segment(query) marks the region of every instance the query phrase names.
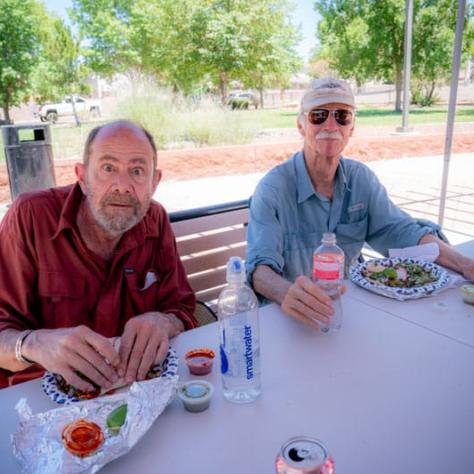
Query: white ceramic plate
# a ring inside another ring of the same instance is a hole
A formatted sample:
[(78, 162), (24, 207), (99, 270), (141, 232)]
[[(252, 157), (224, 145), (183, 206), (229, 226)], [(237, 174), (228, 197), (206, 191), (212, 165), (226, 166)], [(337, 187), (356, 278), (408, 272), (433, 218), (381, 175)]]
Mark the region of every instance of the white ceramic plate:
[[(63, 379), (61, 375), (56, 374), (49, 372), (45, 372), (42, 379), (42, 387), (44, 392), (55, 402), (59, 404), (68, 404), (83, 401), (85, 400), (75, 396), (72, 387), (67, 393), (60, 389)], [(150, 369), (157, 374), (156, 376), (169, 377), (176, 375), (178, 367), (178, 357), (174, 349), (170, 347), (166, 357), (162, 363), (155, 366)]]
[[(365, 289), (381, 295), (399, 300), (415, 299), (428, 296), (446, 287), (449, 283), (449, 274), (443, 268), (436, 264), (413, 258), (384, 258), (371, 260), (358, 264), (350, 269), (350, 279), (355, 283)], [(422, 286), (407, 288), (390, 287), (373, 281), (365, 277), (363, 273), (370, 265), (379, 265), (385, 267), (392, 267), (398, 263), (408, 263), (421, 265), (426, 270), (431, 272), (432, 276), (437, 279), (433, 282)]]

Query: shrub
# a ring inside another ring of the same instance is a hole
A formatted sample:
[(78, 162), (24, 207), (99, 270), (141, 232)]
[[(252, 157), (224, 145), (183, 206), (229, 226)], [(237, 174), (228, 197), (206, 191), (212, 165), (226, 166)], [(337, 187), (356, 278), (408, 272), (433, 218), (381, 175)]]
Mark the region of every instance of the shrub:
[(258, 128), (256, 123), (252, 123), (250, 119), (239, 113), (233, 112), (223, 107), (216, 101), (211, 98), (187, 98), (162, 89), (157, 89), (151, 94), (138, 96), (134, 94), (120, 102), (117, 110), (121, 118), (126, 118), (139, 123), (150, 131), (153, 135), (159, 148), (180, 147), (188, 145), (191, 141), (194, 146), (248, 143), (254, 136)]
[(436, 81), (421, 81), (419, 80), (412, 83), (411, 92), (411, 102), (422, 107), (429, 107), (435, 104), (439, 99), (435, 92), (437, 86)]

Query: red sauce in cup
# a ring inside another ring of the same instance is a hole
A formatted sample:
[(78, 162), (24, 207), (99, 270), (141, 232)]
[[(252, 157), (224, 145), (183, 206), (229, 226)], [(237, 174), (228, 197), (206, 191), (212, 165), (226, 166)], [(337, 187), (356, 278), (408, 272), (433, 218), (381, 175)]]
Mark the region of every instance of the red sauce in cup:
[(191, 373), (195, 375), (205, 375), (210, 373), (212, 369), (213, 361), (215, 357), (214, 351), (205, 348), (201, 348), (192, 350), (186, 353), (185, 360)]

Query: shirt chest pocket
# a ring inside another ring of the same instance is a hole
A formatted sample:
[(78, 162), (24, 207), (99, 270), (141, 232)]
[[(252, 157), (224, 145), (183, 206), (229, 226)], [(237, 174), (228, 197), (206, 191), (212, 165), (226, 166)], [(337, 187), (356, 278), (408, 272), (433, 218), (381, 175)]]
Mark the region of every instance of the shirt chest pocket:
[(337, 242), (341, 244), (358, 243), (365, 242), (367, 236), (368, 224), (368, 217), (361, 219), (361, 220), (349, 223), (341, 223), (337, 225), (335, 231), (337, 238)]
[(154, 270), (151, 269), (144, 272), (142, 276), (138, 276), (136, 272), (126, 274), (126, 283), (127, 299), (130, 303), (134, 314), (142, 314), (148, 311), (155, 311), (158, 303), (158, 295), (160, 279), (159, 274)]
[(39, 272), (38, 289), (40, 304), (40, 312), (45, 328), (72, 327), (88, 322), (88, 316), (87, 299), (85, 293), (85, 281), (83, 277), (73, 276), (60, 272), (44, 272)]

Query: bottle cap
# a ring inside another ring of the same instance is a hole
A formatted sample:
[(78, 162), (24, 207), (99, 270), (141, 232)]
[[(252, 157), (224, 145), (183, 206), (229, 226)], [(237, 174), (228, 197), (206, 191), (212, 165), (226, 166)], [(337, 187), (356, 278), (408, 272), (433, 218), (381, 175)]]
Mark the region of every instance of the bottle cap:
[(324, 244), (336, 244), (336, 237), (335, 233), (323, 233), (322, 242)]
[(227, 268), (226, 279), (227, 283), (238, 283), (245, 282), (246, 278), (245, 270), (243, 262), (241, 258), (235, 256), (230, 258), (227, 264)]

